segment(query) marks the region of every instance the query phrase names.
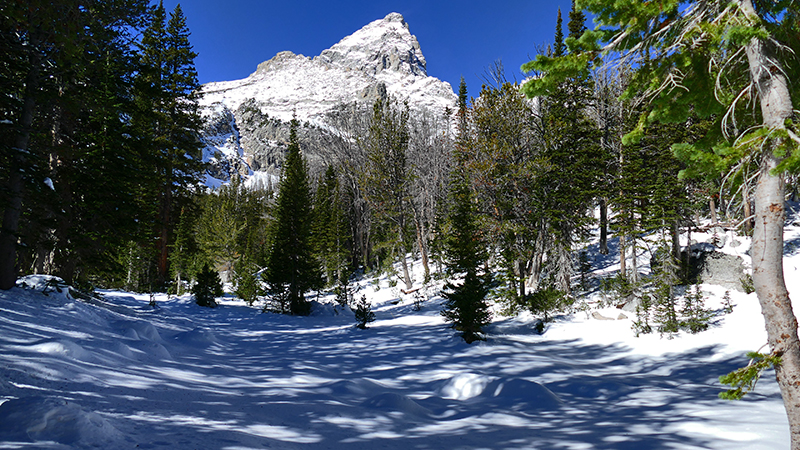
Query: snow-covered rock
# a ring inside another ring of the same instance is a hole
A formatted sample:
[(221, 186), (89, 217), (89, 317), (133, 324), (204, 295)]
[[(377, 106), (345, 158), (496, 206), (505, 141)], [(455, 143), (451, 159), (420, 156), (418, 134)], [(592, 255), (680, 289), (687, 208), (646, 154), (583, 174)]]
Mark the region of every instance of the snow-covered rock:
[(311, 166), (322, 160), (316, 147), (321, 145), (322, 136), (337, 132), (331, 118), (340, 115), (343, 108), (354, 103), (370, 105), (377, 99), (389, 96), (409, 104), (412, 114), (431, 112), (442, 114), (446, 108), (455, 108), (456, 97), (449, 83), (427, 75), (426, 61), (421, 51), (419, 43), (400, 13), (391, 13), (382, 19), (372, 22), (313, 58), (285, 51), (258, 65), (256, 71), (245, 79), (204, 84), (201, 93), (200, 105), (206, 124), (202, 137), (205, 144), (204, 158), (212, 163), (211, 178), (226, 180), (233, 173), (249, 176), (256, 172), (278, 173), (288, 138), (288, 124), (294, 115), (304, 125), (299, 133), (301, 144)]

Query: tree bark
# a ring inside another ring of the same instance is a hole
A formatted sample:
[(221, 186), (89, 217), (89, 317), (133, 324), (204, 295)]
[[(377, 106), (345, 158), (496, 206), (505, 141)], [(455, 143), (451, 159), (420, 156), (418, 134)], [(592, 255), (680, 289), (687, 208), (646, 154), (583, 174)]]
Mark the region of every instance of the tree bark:
[(2, 226), (0, 230), (0, 290), (8, 290), (15, 286), (17, 274), (17, 235), (22, 208), (23, 185), (24, 181), (23, 174), (26, 165), (25, 156), (28, 151), (32, 126), (36, 108), (35, 94), (38, 84), (40, 60), (34, 49), (30, 62), (31, 67), (27, 74), (25, 83), (26, 87), (18, 124), (19, 130), (14, 142), (12, 165), (6, 187), (8, 198), (3, 214)]
[[(782, 142), (774, 140), (763, 152), (761, 168), (754, 194), (756, 217), (751, 250), (754, 286), (764, 315), (769, 344), (773, 354), (781, 357), (781, 364), (774, 369), (790, 425), (792, 450), (800, 450), (800, 341), (797, 330), (798, 325), (785, 284), (783, 270), (783, 238), (785, 214), (784, 204), (785, 186), (783, 176), (772, 172), (780, 162), (772, 150)], [(758, 93), (764, 125), (772, 129), (781, 129), (785, 127), (785, 121), (792, 116), (792, 103), (785, 74), (768, 43), (754, 38), (746, 47), (751, 79)], [(740, 0), (741, 10), (752, 17), (757, 17), (751, 0)]]
[(714, 198), (713, 195), (709, 198), (709, 206), (711, 219), (711, 223), (715, 226), (718, 222), (718, 218), (716, 208), (716, 203)]
[(744, 183), (742, 194), (743, 198), (744, 230), (745, 235), (750, 236), (752, 233), (753, 225), (753, 221), (750, 217), (752, 214), (750, 199), (750, 194), (749, 189), (746, 183)]
[(608, 228), (608, 200), (606, 197), (602, 197), (599, 204), (600, 212), (600, 231), (599, 254), (607, 255), (609, 251), (607, 244)]

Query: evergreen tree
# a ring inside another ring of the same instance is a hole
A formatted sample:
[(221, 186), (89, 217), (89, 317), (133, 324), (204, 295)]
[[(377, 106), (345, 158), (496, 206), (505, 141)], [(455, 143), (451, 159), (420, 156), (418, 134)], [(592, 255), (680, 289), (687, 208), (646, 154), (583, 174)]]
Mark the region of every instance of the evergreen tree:
[[(542, 143), (541, 155), (546, 163), (541, 185), (545, 191), (542, 198), (547, 231), (553, 238), (547, 252), (555, 288), (567, 293), (571, 290), (570, 280), (575, 266), (572, 256), (572, 246), (585, 235), (587, 226), (592, 220), (590, 213), (594, 202), (599, 196), (606, 156), (599, 145), (600, 135), (595, 123), (589, 116), (592, 100), (593, 89), (591, 77), (586, 76), (575, 76), (562, 81), (547, 97), (541, 98), (539, 113)], [(570, 44), (574, 43), (575, 33), (583, 28), (583, 15), (575, 11), (574, 3), (570, 16)], [(556, 42), (562, 39), (560, 29), (556, 30)], [(553, 55), (559, 57), (564, 53)]]
[(196, 284), (193, 286), (192, 291), (196, 303), (201, 306), (208, 307), (216, 307), (217, 305), (215, 298), (223, 295), (222, 284), (218, 272), (209, 268), (208, 264), (205, 264), (200, 272), (196, 276)]
[(539, 135), (534, 118), (534, 106), (525, 100), (517, 85), (506, 83), (498, 89), (484, 86), (478, 99), (474, 100), (471, 112), (472, 137), (469, 145), (457, 151), (462, 154), (474, 188), (480, 213), (485, 219), (484, 225), (492, 239), (491, 246), (496, 249), (504, 266), (508, 300), (521, 305), (527, 294), (527, 285), (531, 279), (539, 280), (540, 244), (543, 238), (542, 177), (538, 175), (547, 169), (540, 155)]
[[(701, 288), (696, 284), (691, 286), (690, 290), (685, 295), (683, 308), (680, 310), (683, 317), (681, 325), (693, 334), (707, 330), (709, 326), (709, 322), (712, 316), (712, 312), (705, 307), (705, 301)], [(726, 308), (729, 305), (729, 294), (728, 296)]]
[(406, 289), (411, 289), (412, 285), (406, 255), (410, 226), (409, 209), (411, 205), (410, 191), (411, 169), (407, 155), (409, 143), (409, 113), (407, 105), (400, 106), (389, 100), (378, 99), (374, 105), (367, 140), (367, 159), (363, 173), (362, 185), (366, 192), (366, 197), (374, 218), (373, 223), (381, 234), (381, 246), (388, 251), (390, 260), (400, 257)]
[(562, 14), (559, 6), (557, 14), (556, 29), (554, 39), (554, 44), (552, 50), (552, 55), (555, 57), (563, 56), (566, 49), (564, 43), (563, 29)]
[(189, 41), (189, 31), (180, 5), (176, 6), (167, 23), (164, 7), (162, 2), (153, 9), (150, 24), (144, 33), (141, 44), (142, 66), (138, 83), (138, 100), (144, 118), (139, 123), (140, 132), (147, 137), (152, 150), (151, 162), (154, 172), (158, 175), (151, 189), (157, 197), (158, 217), (154, 224), (157, 238), (158, 258), (158, 281), (163, 282), (167, 276), (170, 244), (175, 223), (174, 211), (190, 197), (189, 188), (198, 183), (203, 167), (199, 152), (200, 145), (198, 138), (201, 122), (198, 112), (197, 95), (199, 84), (194, 64), (195, 54)]
[(344, 274), (348, 255), (346, 244), (349, 233), (349, 228), (342, 205), (338, 177), (333, 166), (328, 166), (325, 173), (320, 180), (314, 198), (314, 206), (313, 244), (317, 258), (322, 264), (329, 285), (342, 278)]
[[(568, 27), (569, 33), (568, 38), (579, 39), (586, 29), (585, 25), (586, 17), (582, 10), (577, 8), (575, 0), (572, 0), (571, 9), (569, 13), (569, 18)], [(560, 54), (555, 56), (561, 56)]]
[(366, 297), (362, 295), (356, 303), (356, 309), (354, 312), (355, 318), (357, 322), (357, 327), (360, 329), (366, 329), (369, 322), (373, 322), (375, 319), (375, 315), (371, 308), (371, 306)]
[(196, 273), (201, 251), (197, 242), (195, 230), (195, 225), (198, 219), (198, 214), (192, 207), (188, 205), (181, 210), (176, 229), (174, 242), (170, 256), (170, 268), (175, 284), (175, 294), (179, 296), (183, 294), (184, 290), (183, 285), (189, 282), (191, 274)]
[(282, 178), (280, 184), (271, 227), (271, 247), (268, 252), (267, 265), (264, 277), (269, 286), (269, 293), (280, 302), (282, 313), (290, 312), (295, 315), (308, 315), (310, 306), (305, 298), (305, 293), (310, 290), (321, 287), (322, 279), (318, 261), (314, 258), (311, 241), (312, 235), (312, 202), (307, 173), (306, 162), (301, 154), (297, 134), (298, 121), (294, 118), (291, 123), (289, 144), (284, 162)]
[(134, 219), (137, 206), (134, 172), (138, 169), (134, 135), (126, 119), (134, 113), (127, 90), (135, 70), (130, 43), (145, 9), (146, 1), (133, 1), (120, 5), (104, 1), (86, 3), (77, 1), (53, 2), (32, 1), (24, 4), (17, 2), (0, 5), (0, 34), (4, 95), (0, 103), (2, 146), (0, 150), (0, 207), (3, 211), (3, 223), (0, 229), (0, 288), (12, 287), (18, 270), (59, 275), (68, 282), (86, 284), (91, 273), (107, 279), (115, 267), (109, 249), (122, 243), (136, 227)]
[[(463, 276), (463, 283), (448, 282), (442, 295), (447, 300), (441, 313), (454, 328), (462, 333), (462, 337), (468, 344), (481, 338), (482, 328), (491, 321), (491, 315), (486, 299), (490, 284), (490, 274), (479, 274), (487, 258), (487, 244), (481, 231), (478, 213), (473, 197), (464, 160), (458, 159), (450, 175), (449, 210), (445, 220), (443, 244), (448, 273), (452, 277)], [(464, 135), (468, 130), (461, 126), (457, 140), (458, 153), (463, 154), (469, 151), (463, 147), (469, 145)], [(467, 112), (465, 84), (463, 80), (459, 91), (465, 94), (459, 96), (459, 115), (464, 118)]]

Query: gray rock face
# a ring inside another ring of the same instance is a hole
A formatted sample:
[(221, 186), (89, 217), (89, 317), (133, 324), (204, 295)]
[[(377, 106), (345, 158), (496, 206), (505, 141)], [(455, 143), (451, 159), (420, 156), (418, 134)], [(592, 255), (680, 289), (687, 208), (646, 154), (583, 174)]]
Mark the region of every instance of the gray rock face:
[(716, 251), (710, 252), (703, 252), (698, 255), (696, 261), (696, 269), (699, 280), (703, 283), (719, 285), (729, 289), (740, 291), (744, 291), (741, 280), (747, 273), (745, 269), (743, 260), (740, 257)]
[(386, 70), (415, 76), (427, 76), (426, 62), (416, 37), (410, 34), (409, 28), (402, 15), (395, 13), (391, 13), (382, 20), (373, 22), (352, 35), (347, 37), (329, 49), (322, 52), (315, 60), (326, 64), (356, 70), (371, 75), (376, 75)]
[(247, 177), (254, 172), (265, 172), (278, 176), (289, 136), (289, 121), (295, 116), (302, 124), (298, 137), (312, 172), (323, 163), (321, 146), (333, 139), (337, 132), (335, 119), (352, 110), (352, 104), (371, 105), (378, 99), (394, 98), (408, 103), (412, 114), (434, 113), (440, 115), (448, 108), (454, 108), (457, 99), (450, 85), (427, 75), (426, 62), (416, 38), (410, 33), (408, 25), (400, 14), (393, 13), (380, 20), (374, 21), (313, 58), (286, 51), (259, 65), (254, 73), (242, 80), (206, 84), (202, 89), (200, 103), (206, 125), (202, 135), (206, 148), (204, 153), (212, 168), (208, 174), (219, 180), (227, 181), (234, 172)]

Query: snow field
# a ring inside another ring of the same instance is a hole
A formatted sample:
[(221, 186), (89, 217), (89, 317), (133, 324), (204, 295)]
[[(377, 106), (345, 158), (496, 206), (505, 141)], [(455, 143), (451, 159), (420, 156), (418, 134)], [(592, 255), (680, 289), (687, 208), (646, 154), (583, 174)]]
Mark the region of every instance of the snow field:
[[(755, 391), (739, 402), (718, 400), (718, 377), (747, 363), (745, 351), (757, 350), (767, 341), (756, 296), (731, 291), (734, 313), (717, 316), (710, 330), (696, 335), (681, 333), (671, 340), (655, 334), (634, 338), (630, 319), (596, 320), (589, 311), (560, 316), (539, 335), (532, 329), (536, 318), (526, 313), (513, 317), (495, 317), (486, 342), (465, 345), (441, 319), (438, 286), (432, 286), (420, 312), (413, 309), (413, 300), (385, 278), (361, 281), (357, 295), (366, 295), (378, 317), (367, 330), (357, 330), (351, 310), (333, 307), (331, 295), (321, 296), (312, 316), (299, 318), (266, 313), (226, 296), (215, 310), (198, 307), (187, 297), (157, 297), (158, 308), (148, 307), (149, 296), (108, 291), (100, 301), (83, 302), (57, 292), (42, 295), (42, 279), (25, 279), (32, 286), (0, 293), (0, 449), (144, 448), (149, 449), (319, 449), (370, 448), (403, 449), (788, 449), (788, 425), (773, 374), (767, 372)], [(708, 307), (719, 310), (724, 289), (703, 284)], [(616, 319), (620, 310), (600, 307), (598, 314)], [(791, 253), (786, 257), (787, 273), (800, 263)], [(613, 269), (613, 259), (598, 265), (597, 274)], [(415, 279), (422, 279), (419, 263), (414, 265)], [(787, 243), (798, 232), (787, 229)], [(799, 285), (789, 276), (793, 292)]]

